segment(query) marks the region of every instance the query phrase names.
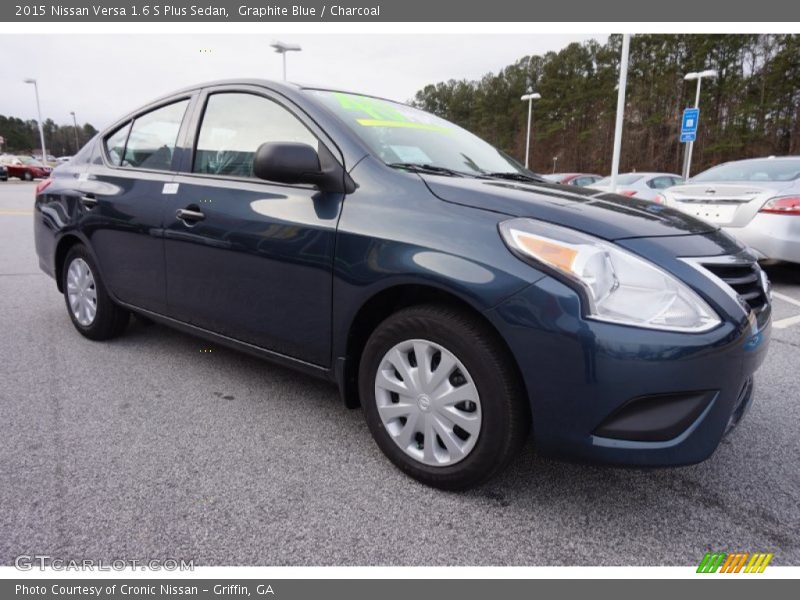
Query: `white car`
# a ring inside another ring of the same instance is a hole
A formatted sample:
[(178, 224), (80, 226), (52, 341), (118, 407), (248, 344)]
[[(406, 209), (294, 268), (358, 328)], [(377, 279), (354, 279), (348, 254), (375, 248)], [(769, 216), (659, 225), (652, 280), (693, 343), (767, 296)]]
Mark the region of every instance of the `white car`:
[[(616, 193), (630, 197), (653, 201), (657, 199), (659, 191), (683, 183), (683, 178), (677, 174), (656, 172), (632, 172), (618, 175)], [(610, 192), (611, 177), (606, 177), (586, 187)]]
[(788, 156), (741, 160), (725, 163), (707, 170), (691, 178), (685, 184), (662, 191), (661, 202), (719, 226), (748, 246), (762, 259), (773, 259), (800, 263), (800, 156)]

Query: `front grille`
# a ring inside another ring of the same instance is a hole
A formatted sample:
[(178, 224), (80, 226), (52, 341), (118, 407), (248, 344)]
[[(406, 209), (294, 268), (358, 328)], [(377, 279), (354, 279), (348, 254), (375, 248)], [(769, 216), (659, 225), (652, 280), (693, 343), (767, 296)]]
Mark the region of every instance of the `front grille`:
[(751, 263), (703, 263), (703, 267), (712, 273), (732, 288), (752, 310), (759, 312), (768, 302), (761, 275), (761, 269), (755, 261)]

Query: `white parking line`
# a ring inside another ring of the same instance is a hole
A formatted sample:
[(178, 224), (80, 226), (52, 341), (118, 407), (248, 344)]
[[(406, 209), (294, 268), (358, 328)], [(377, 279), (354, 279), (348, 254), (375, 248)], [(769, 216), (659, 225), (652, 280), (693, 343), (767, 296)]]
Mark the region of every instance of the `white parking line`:
[(777, 292), (773, 291), (772, 296), (780, 299), (784, 301), (795, 305), (800, 307), (800, 301), (790, 296)]
[(773, 322), (773, 328), (778, 329), (784, 329), (790, 327), (794, 325), (800, 324), (800, 315), (790, 317), (786, 318)]

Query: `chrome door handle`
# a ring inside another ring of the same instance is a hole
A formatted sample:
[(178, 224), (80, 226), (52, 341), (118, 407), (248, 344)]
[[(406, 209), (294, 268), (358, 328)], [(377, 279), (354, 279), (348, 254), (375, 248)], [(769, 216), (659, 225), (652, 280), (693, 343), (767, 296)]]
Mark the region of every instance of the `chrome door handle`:
[(84, 195), (80, 197), (80, 201), (82, 205), (89, 209), (94, 208), (98, 204), (98, 200), (94, 196), (90, 195)]
[(178, 209), (176, 212), (176, 217), (181, 220), (188, 221), (200, 221), (205, 219), (205, 214), (197, 210), (185, 209)]

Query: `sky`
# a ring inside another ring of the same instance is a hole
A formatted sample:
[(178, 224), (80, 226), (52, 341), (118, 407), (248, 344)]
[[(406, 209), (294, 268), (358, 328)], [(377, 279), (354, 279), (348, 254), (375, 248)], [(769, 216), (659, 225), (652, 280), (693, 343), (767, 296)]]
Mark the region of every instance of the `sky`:
[(495, 72), (526, 55), (556, 51), (575, 41), (579, 42), (594, 38), (604, 43), (606, 35), (577, 35), (347, 34), (283, 35), (279, 38), (267, 33), (234, 35), (174, 34), (0, 35), (0, 57), (5, 57), (0, 68), (0, 114), (28, 119), (37, 119), (33, 87), (22, 82), (26, 78), (37, 78), (43, 118), (50, 118), (59, 124), (71, 124), (70, 110), (76, 113), (79, 124), (90, 122), (99, 130), (130, 111), (162, 95), (197, 82), (240, 77), (282, 78), (281, 56), (268, 46), (277, 39), (302, 45), (302, 51), (287, 55), (287, 80), (329, 86), (408, 102), (425, 85), (451, 79), (477, 79), (489, 72)]

